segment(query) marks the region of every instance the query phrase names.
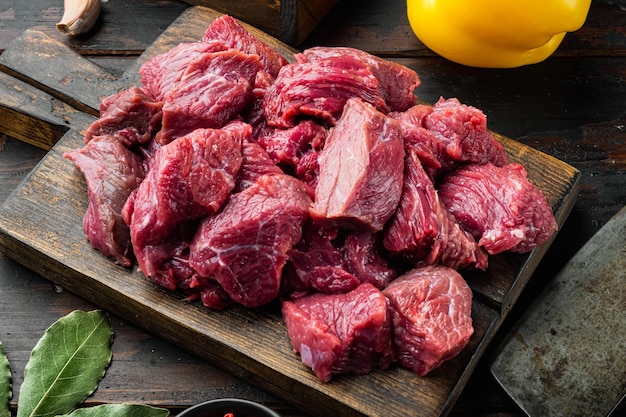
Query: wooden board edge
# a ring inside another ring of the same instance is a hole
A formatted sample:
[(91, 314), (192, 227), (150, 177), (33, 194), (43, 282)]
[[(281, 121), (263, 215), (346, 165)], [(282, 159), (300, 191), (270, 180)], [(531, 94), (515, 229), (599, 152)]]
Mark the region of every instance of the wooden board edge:
[[(33, 29), (27, 29), (17, 38), (13, 40), (0, 56), (0, 70), (24, 82), (33, 86), (81, 111), (95, 116), (99, 114), (100, 99), (117, 91), (117, 77), (95, 64), (80, 55), (65, 44), (40, 31)], [(38, 62), (45, 63), (44, 67), (34, 64)]]
[(45, 150), (49, 150), (71, 129), (84, 130), (95, 120), (95, 117), (75, 109), (62, 101), (57, 100), (52, 96), (29, 84), (0, 71), (0, 132)]

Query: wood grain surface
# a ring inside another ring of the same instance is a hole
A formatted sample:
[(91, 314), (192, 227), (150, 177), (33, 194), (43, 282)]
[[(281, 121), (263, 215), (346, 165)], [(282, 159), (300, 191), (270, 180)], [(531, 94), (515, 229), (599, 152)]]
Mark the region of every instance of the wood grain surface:
[[(62, 159), (63, 152), (82, 145), (82, 132), (90, 119), (75, 117), (71, 123), (43, 120), (42, 125), (50, 124), (58, 136), (64, 124), (69, 129), (15, 193), (8, 197), (0, 213), (1, 244), (5, 253), (56, 283), (181, 346), (199, 356), (220, 364), (227, 370), (317, 415), (406, 415), (419, 408), (427, 415), (444, 415), (449, 412), (488, 344), (515, 302), (548, 247), (544, 246), (527, 255), (493, 256), (488, 273), (469, 274), (467, 278), (476, 293), (473, 312), (477, 332), (464, 352), (425, 379), (398, 368), (361, 377), (341, 377), (328, 384), (322, 384), (306, 369), (292, 352), (276, 306), (254, 310), (235, 308), (219, 313), (208, 311), (200, 306), (181, 301), (179, 296), (156, 287), (136, 272), (117, 267), (94, 251), (84, 238), (81, 219), (86, 207), (86, 192), (83, 178), (69, 161)], [(80, 108), (86, 113), (92, 113), (99, 99), (108, 92), (136, 82), (136, 70), (149, 56), (166, 50), (178, 42), (197, 39), (216, 14), (208, 9), (196, 7), (188, 10), (171, 25), (119, 79), (108, 73), (89, 73), (90, 64), (37, 31), (25, 33), (0, 56), (1, 63), (7, 71), (29, 85), (35, 83), (44, 104), (48, 96)], [(545, 192), (555, 211), (559, 225), (563, 224), (574, 204), (578, 190), (579, 171), (567, 164), (513, 140), (500, 136), (512, 160), (525, 164), (533, 182)], [(11, 52), (15, 46), (41, 41), (52, 45), (58, 59), (54, 67), (37, 66), (36, 55), (46, 53), (35, 48), (25, 49), (35, 55), (27, 67), (22, 66), (18, 55)], [(15, 113), (39, 120), (40, 106), (33, 109), (18, 108)], [(290, 48), (257, 32), (285, 54), (292, 53)], [(76, 78), (76, 85), (88, 80), (88, 88), (67, 88)], [(76, 69), (66, 73), (65, 64)], [(44, 139), (45, 133), (34, 137)]]

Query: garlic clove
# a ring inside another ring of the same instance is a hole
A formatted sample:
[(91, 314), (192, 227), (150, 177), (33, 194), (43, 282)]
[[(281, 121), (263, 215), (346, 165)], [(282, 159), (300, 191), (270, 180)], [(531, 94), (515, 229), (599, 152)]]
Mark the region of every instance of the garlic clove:
[(61, 32), (68, 35), (73, 36), (86, 33), (93, 27), (97, 20), (100, 13), (101, 5), (101, 0), (64, 0), (64, 13), (61, 21), (56, 24), (57, 29)]

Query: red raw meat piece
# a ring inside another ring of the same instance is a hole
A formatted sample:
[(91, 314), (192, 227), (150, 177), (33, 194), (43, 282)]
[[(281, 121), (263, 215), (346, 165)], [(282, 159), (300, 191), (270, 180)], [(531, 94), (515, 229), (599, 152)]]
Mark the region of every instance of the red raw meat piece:
[(250, 140), (245, 140), (242, 145), (242, 156), (243, 158), (241, 167), (237, 176), (237, 182), (233, 192), (236, 193), (242, 191), (252, 185), (264, 174), (280, 174), (284, 172), (278, 167), (263, 148), (257, 143)]
[(283, 277), (282, 290), (286, 297), (293, 298), (298, 298), (309, 293), (319, 292), (327, 294), (345, 293), (357, 287), (360, 283), (359, 279), (347, 270), (345, 256), (338, 242), (338, 230), (334, 228), (326, 228), (313, 222), (309, 221), (304, 224), (301, 240), (288, 252), (289, 261)]
[(440, 141), (441, 151), (435, 149), (434, 154), (440, 155), (440, 162), (443, 168), (449, 170), (461, 162), (483, 164), (489, 162), (499, 166), (507, 164), (508, 160), (503, 147), (494, 137), (487, 127), (486, 117), (482, 111), (474, 107), (462, 104), (455, 98), (445, 100), (441, 98), (433, 107), (433, 111), (423, 118), (423, 126), (432, 133)]
[(326, 59), (330, 57), (343, 57), (348, 56), (356, 58), (366, 64), (379, 83), (379, 93), (391, 111), (404, 111), (414, 105), (417, 99), (414, 92), (419, 86), (421, 82), (417, 74), (412, 70), (400, 64), (387, 60), (381, 58), (358, 49), (347, 47), (314, 47), (305, 50), (301, 53), (295, 55), (297, 62), (311, 62)]
[(421, 104), (415, 104), (409, 108), (404, 111), (395, 111), (390, 113), (389, 116), (393, 117), (400, 121), (408, 124), (414, 126), (423, 126), (423, 121), (425, 117), (429, 114), (433, 112), (433, 108), (431, 105)]
[(87, 184), (88, 198), (88, 207), (83, 219), (83, 229), (92, 246), (108, 257), (114, 258), (117, 263), (127, 267), (133, 265), (133, 256), (130, 233), (129, 229), (122, 216), (122, 210), (131, 192), (137, 188), (144, 178), (145, 174), (142, 160), (140, 156), (127, 148), (115, 136), (105, 135), (91, 139), (83, 148), (64, 153), (64, 157), (72, 161), (84, 175)]
[(303, 120), (293, 127), (288, 129), (266, 128), (258, 135), (257, 140), (260, 145), (264, 148), (275, 162), (284, 164), (288, 166), (297, 166), (300, 160), (305, 153), (311, 149), (318, 150), (322, 150), (329, 130), (312, 120)]
[(334, 125), (342, 113), (345, 104), (348, 99), (355, 97), (371, 104), (381, 111), (387, 112), (388, 108), (378, 92), (378, 82), (367, 65), (357, 59), (350, 56), (343, 57), (332, 57), (311, 62), (289, 64), (282, 67), (274, 83), (267, 89), (263, 104), (263, 112), (269, 126), (284, 128), (293, 127), (302, 117), (315, 118), (320, 122), (329, 125)]
[(405, 148), (406, 152), (403, 188), (398, 208), (385, 226), (383, 245), (393, 254), (420, 266), (440, 264), (455, 268), (472, 268), (487, 269), (487, 256), (470, 234), (463, 230), (441, 202), (434, 184), (423, 168), (420, 159), (421, 149), (406, 143)]
[(163, 103), (155, 100), (139, 87), (132, 87), (107, 97), (100, 102), (100, 117), (90, 125), (85, 134), (84, 139), (85, 143), (89, 142), (93, 137), (103, 135), (112, 135), (122, 141), (126, 147), (148, 143), (160, 128)]
[(270, 174), (261, 176), (255, 184), (238, 193), (231, 196), (227, 204), (218, 213), (204, 218), (190, 246), (190, 264), (200, 276), (216, 280), (234, 301), (248, 307), (254, 307), (266, 304), (275, 299), (279, 292), (282, 270), (287, 260), (287, 252), (300, 239), (302, 227), (307, 217), (310, 200), (300, 182), (294, 178), (284, 174)]
[(349, 99), (343, 114), (328, 136), (325, 146), (319, 157), (319, 176), (315, 194), (315, 201), (310, 211), (311, 217), (315, 220), (326, 225), (373, 231), (381, 230), (396, 208), (402, 192), (404, 147), (401, 135), (399, 122), (381, 113), (369, 104), (358, 99)]
[(343, 248), (344, 255), (346, 259), (347, 269), (361, 281), (370, 283), (379, 289), (382, 289), (397, 276), (396, 270), (390, 266), (386, 259), (382, 256), (382, 252), (377, 243), (379, 234), (367, 232), (350, 232), (345, 240), (345, 244)]
[(442, 202), (462, 226), (473, 235), (490, 254), (496, 254), (508, 250), (521, 253), (527, 252), (547, 241), (557, 229), (557, 224), (550, 206), (543, 193), (528, 180), (526, 171), (521, 164), (510, 164), (500, 167), (489, 163), (481, 165), (472, 164), (458, 168), (443, 178), (438, 186)]
[(235, 177), (242, 163), (242, 141), (251, 135), (251, 126), (241, 122), (233, 122), (221, 129), (199, 129), (160, 148), (155, 155), (150, 171), (125, 209), (125, 216), (130, 227), (134, 251), (143, 273), (150, 277), (154, 276), (160, 264), (180, 250), (181, 243), (185, 238), (176, 238), (171, 241), (165, 239), (174, 231), (180, 232), (181, 224), (215, 212), (222, 206), (235, 186)]
[(206, 54), (230, 49), (224, 43), (217, 41), (210, 42), (198, 42), (182, 43), (174, 47), (165, 53), (154, 56), (143, 64), (139, 70), (142, 83), (144, 87), (152, 96), (157, 101), (163, 101), (165, 97), (178, 83), (187, 69), (190, 62)]
[(377, 244), (377, 235), (369, 232), (356, 232), (325, 228), (313, 222), (309, 221), (304, 225), (302, 238), (289, 253), (289, 267), (284, 275), (282, 290), (288, 298), (297, 298), (307, 293), (320, 292), (327, 294), (345, 293), (356, 288), (361, 282), (368, 282), (380, 289), (384, 288), (397, 274), (380, 253)]
[(233, 49), (222, 51), (206, 53), (190, 61), (180, 79), (172, 89), (165, 94), (163, 108), (162, 129), (157, 135), (158, 143), (165, 144), (198, 128), (218, 128), (224, 126), (227, 122), (240, 113), (252, 98), (252, 91), (257, 73), (260, 68), (260, 63), (257, 55), (249, 55)]
[(349, 293), (336, 295), (314, 294), (292, 301), (283, 302), (282, 312), (294, 350), (300, 353), (302, 362), (313, 370), (320, 380), (327, 382), (336, 374), (348, 373), (365, 374), (378, 368), (385, 369), (395, 360), (391, 332), (391, 320), (388, 301), (379, 290), (369, 283), (363, 283)]
[(397, 278), (384, 289), (383, 294), (389, 299), (393, 322), (394, 342), (398, 360), (401, 365), (423, 376), (458, 354), (467, 344), (473, 332), (471, 313), (472, 303), (472, 294), (471, 290), (460, 274), (453, 269), (443, 266), (429, 266), (412, 270)]
[(239, 21), (228, 15), (225, 15), (214, 20), (206, 30), (202, 40), (206, 42), (217, 40), (222, 42), (231, 48), (240, 50), (248, 54), (254, 54), (258, 55), (263, 66), (263, 70), (273, 77), (276, 77), (281, 67), (287, 64), (286, 59), (281, 56), (278, 52), (267, 44), (251, 34), (242, 25)]

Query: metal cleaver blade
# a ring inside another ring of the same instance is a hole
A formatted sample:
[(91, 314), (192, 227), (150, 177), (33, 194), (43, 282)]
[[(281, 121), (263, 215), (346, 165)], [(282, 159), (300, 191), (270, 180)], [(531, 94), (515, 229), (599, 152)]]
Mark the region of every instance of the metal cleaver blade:
[(495, 378), (525, 413), (532, 417), (607, 417), (626, 394), (626, 206), (600, 229), (574, 256), (541, 293), (513, 327), (490, 363), (490, 369)]

